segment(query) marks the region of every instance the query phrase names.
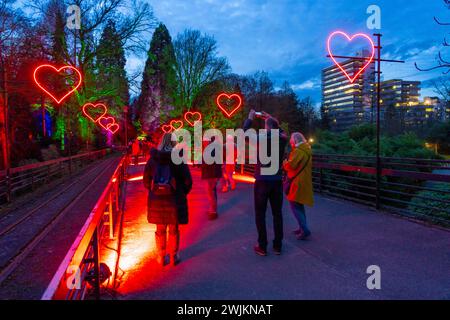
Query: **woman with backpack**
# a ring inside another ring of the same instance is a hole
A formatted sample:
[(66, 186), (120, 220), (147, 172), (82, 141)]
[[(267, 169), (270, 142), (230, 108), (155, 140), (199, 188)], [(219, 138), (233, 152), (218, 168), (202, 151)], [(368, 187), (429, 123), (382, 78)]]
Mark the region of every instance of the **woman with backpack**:
[(305, 205), (309, 206), (313, 206), (314, 202), (313, 196), (312, 173), (312, 154), (311, 147), (302, 134), (298, 132), (294, 132), (290, 137), (291, 151), (287, 160), (284, 161), (283, 168), (286, 172), (287, 176), (283, 186), (293, 214), (299, 225), (299, 229), (294, 232), (298, 240), (306, 240), (311, 234), (306, 220)]
[[(184, 163), (176, 165), (172, 162), (171, 153), (177, 142), (172, 141), (172, 133), (167, 133), (163, 135), (157, 148), (151, 150), (151, 156), (146, 165), (143, 179), (145, 187), (149, 190), (148, 195), (148, 222), (152, 224), (156, 224), (156, 232), (155, 237), (157, 249), (157, 260), (160, 265), (165, 266), (171, 261), (173, 265), (177, 265), (181, 261), (178, 253), (180, 237), (179, 232), (179, 225), (188, 224), (188, 211), (187, 196), (192, 187), (192, 178), (188, 166)], [(166, 248), (170, 255), (166, 256)]]

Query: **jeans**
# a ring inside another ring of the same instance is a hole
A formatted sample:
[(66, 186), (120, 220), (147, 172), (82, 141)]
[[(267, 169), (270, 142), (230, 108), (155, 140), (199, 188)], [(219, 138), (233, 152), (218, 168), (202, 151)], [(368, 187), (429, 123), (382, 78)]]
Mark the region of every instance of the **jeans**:
[(178, 224), (164, 225), (158, 224), (155, 235), (156, 245), (157, 249), (157, 253), (159, 257), (164, 257), (166, 254), (167, 234), (167, 230), (169, 235), (168, 248), (169, 246), (169, 252), (172, 256), (178, 253), (179, 247), (180, 237)]
[(289, 203), (290, 203), (291, 210), (299, 225), (300, 231), (301, 229), (304, 233), (304, 234), (308, 235), (311, 233), (308, 227), (306, 218), (305, 209), (304, 205), (297, 202), (290, 201)]
[(207, 187), (207, 194), (209, 202), (209, 213), (217, 213), (217, 186), (219, 179), (220, 178), (213, 178), (209, 179), (206, 179)]
[(267, 203), (270, 202), (273, 218), (274, 237), (273, 244), (274, 248), (281, 250), (283, 237), (283, 225), (282, 210), (283, 198), (282, 181), (270, 181), (258, 180), (255, 182), (254, 191), (255, 219), (258, 235), (258, 245), (266, 251), (268, 242), (267, 238), (266, 221), (266, 215)]

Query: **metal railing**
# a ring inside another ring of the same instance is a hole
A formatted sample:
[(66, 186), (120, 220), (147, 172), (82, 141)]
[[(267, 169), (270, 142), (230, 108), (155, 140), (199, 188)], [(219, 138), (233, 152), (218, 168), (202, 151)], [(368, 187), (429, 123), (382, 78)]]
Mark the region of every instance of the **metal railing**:
[(9, 169), (8, 172), (5, 170), (0, 171), (0, 204), (7, 202), (11, 202), (14, 196), (30, 192), (56, 178), (62, 177), (66, 175), (70, 175), (88, 163), (104, 157), (112, 151), (109, 149), (104, 149), (97, 151), (89, 152), (69, 157), (66, 157), (27, 165)]
[[(313, 184), (316, 192), (329, 195), (364, 204), (373, 207), (395, 212), (407, 216), (444, 224), (450, 226), (450, 160), (438, 160), (426, 159), (382, 157), (379, 172), (377, 170), (377, 165), (376, 157), (366, 156), (336, 155), (314, 154), (313, 159)], [(247, 174), (254, 174), (254, 165), (237, 165), (237, 171)], [(377, 174), (381, 176), (377, 184)]]
[(41, 300), (83, 300), (91, 289), (94, 299), (100, 299), (101, 273), (101, 255), (100, 246), (114, 237), (114, 226), (117, 222), (117, 218), (121, 209), (121, 205), (124, 200), (123, 193), (123, 185), (126, 180), (126, 174), (129, 161), (128, 157), (124, 155), (99, 199), (87, 219), (85, 223), (59, 267), (42, 297)]
[[(324, 155), (316, 154), (313, 161), (313, 183), (317, 191), (361, 203), (378, 208), (382, 208), (412, 217), (446, 224), (450, 224), (450, 175), (450, 161), (426, 159), (381, 157), (380, 171), (377, 172), (376, 157), (337, 155)], [(376, 179), (378, 172), (381, 178), (379, 185)]]

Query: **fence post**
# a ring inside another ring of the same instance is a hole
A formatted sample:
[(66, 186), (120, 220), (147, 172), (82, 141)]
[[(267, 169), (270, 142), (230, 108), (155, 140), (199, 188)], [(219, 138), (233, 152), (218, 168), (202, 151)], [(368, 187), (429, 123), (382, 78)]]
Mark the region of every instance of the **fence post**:
[(110, 239), (114, 239), (113, 220), (113, 196), (112, 198), (113, 187), (112, 187), (109, 193), (109, 199), (108, 210), (109, 228), (109, 237)]
[(319, 192), (322, 193), (323, 191), (323, 168), (320, 168), (319, 173)]
[(10, 168), (7, 168), (6, 171), (6, 180), (7, 190), (6, 199), (8, 203), (10, 203), (12, 199), (11, 198), (12, 194), (11, 185)]
[(69, 156), (69, 176), (73, 175), (72, 174), (72, 158), (73, 157)]
[(32, 174), (31, 177), (31, 190), (34, 191), (34, 174)]
[(98, 230), (98, 226), (97, 226), (93, 235), (93, 251), (94, 257), (93, 255), (94, 265), (94, 295), (96, 300), (100, 300), (100, 273), (99, 252), (99, 247)]
[(381, 157), (377, 156), (376, 161), (376, 209), (379, 210), (381, 206), (380, 202), (380, 198), (381, 180), (381, 174), (382, 166)]
[(118, 212), (120, 208), (119, 203), (119, 177), (116, 178), (115, 189), (115, 195), (116, 211)]

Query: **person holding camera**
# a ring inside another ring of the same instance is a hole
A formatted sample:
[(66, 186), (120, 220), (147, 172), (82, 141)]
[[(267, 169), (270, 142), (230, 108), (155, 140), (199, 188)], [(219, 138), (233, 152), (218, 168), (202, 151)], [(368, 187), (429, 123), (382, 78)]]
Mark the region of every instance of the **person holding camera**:
[[(274, 233), (273, 250), (276, 255), (280, 255), (282, 250), (283, 230), (283, 221), (282, 212), (283, 196), (282, 173), (281, 166), (275, 174), (271, 175), (262, 175), (261, 168), (270, 166), (270, 164), (264, 165), (258, 159), (255, 170), (254, 200), (255, 212), (255, 219), (258, 235), (258, 245), (254, 247), (255, 253), (261, 256), (266, 256), (268, 243), (266, 225), (266, 216), (267, 204), (270, 203), (272, 209)], [(259, 145), (264, 138), (268, 149), (268, 154), (271, 154), (271, 138), (272, 140), (271, 130), (279, 130), (278, 143), (279, 149), (278, 160), (281, 165), (288, 140), (284, 132), (280, 129), (278, 121), (269, 114), (265, 112), (256, 113), (252, 108), (244, 125), (245, 131), (251, 128), (256, 117), (263, 119), (265, 123), (265, 129), (269, 131), (266, 135), (257, 135), (257, 144)]]

